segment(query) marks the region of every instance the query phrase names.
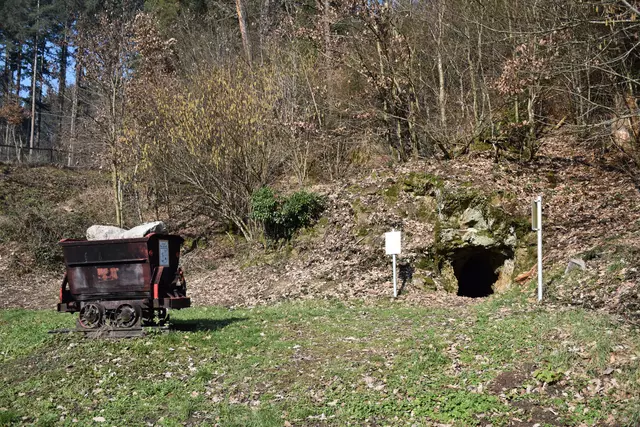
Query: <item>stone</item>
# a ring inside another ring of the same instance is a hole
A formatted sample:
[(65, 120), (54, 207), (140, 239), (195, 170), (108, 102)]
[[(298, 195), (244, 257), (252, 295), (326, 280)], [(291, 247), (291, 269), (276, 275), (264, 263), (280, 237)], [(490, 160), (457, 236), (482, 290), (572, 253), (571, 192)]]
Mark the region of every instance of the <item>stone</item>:
[(166, 234), (166, 225), (161, 221), (157, 221), (155, 222), (145, 223), (128, 230), (113, 226), (103, 225), (94, 225), (88, 228), (86, 232), (87, 240), (111, 240), (118, 239), (141, 238), (151, 233)]
[(514, 272), (515, 262), (511, 259), (507, 259), (502, 266), (498, 269), (498, 278), (493, 287), (494, 292), (497, 293), (502, 292), (509, 288), (511, 284), (511, 278)]
[(438, 236), (437, 237), (439, 241), (444, 242), (451, 242), (457, 239), (459, 239), (459, 234), (457, 230), (448, 228), (447, 228), (440, 230), (440, 235)]
[(586, 270), (586, 264), (584, 260), (577, 258), (571, 258), (568, 263), (564, 273), (565, 275), (571, 271), (576, 269), (580, 269), (582, 271)]
[(416, 273), (411, 277), (411, 282), (414, 287), (423, 291), (434, 291), (438, 288), (435, 282), (431, 277), (424, 275), (420, 273)]
[(87, 240), (109, 240), (121, 238), (120, 236), (126, 231), (121, 228), (113, 226), (101, 225), (93, 225), (86, 230), (86, 236)]
[(447, 261), (445, 262), (440, 271), (442, 281), (441, 283), (442, 287), (446, 292), (451, 293), (456, 293), (458, 290), (458, 281), (451, 263)]
[(475, 207), (468, 207), (462, 214), (460, 218), (460, 224), (461, 228), (487, 229), (488, 225), (481, 210)]
[(166, 228), (165, 224), (161, 221), (156, 221), (139, 225), (129, 230), (125, 231), (122, 234), (120, 238), (140, 238), (153, 233), (166, 234)]
[(478, 233), (478, 230), (473, 229), (469, 229), (462, 237), (463, 241), (468, 243), (470, 247), (471, 246), (490, 247), (495, 245), (496, 243), (494, 239), (486, 234), (482, 234)]
[(509, 233), (505, 239), (504, 238), (504, 243), (506, 246), (513, 247), (511, 248), (516, 247), (517, 243), (517, 238), (514, 227), (510, 227), (509, 229)]

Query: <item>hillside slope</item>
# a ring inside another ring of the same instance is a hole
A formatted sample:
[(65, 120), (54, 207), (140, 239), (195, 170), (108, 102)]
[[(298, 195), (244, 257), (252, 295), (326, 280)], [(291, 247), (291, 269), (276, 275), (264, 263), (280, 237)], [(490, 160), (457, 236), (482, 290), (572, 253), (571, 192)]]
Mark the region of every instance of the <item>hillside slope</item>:
[[(619, 166), (619, 160), (610, 155), (595, 158), (589, 150), (561, 136), (545, 140), (536, 161), (528, 164), (503, 161), (496, 164), (487, 152), (476, 152), (449, 162), (422, 161), (364, 171), (358, 176), (311, 188), (327, 197), (327, 209), (317, 224), (298, 233), (290, 243), (276, 250), (249, 245), (231, 234), (210, 236), (207, 245), (185, 252), (183, 260), (192, 297), (197, 305), (249, 306), (287, 299), (329, 298), (385, 298), (391, 295), (390, 259), (384, 255), (383, 233), (393, 228), (403, 230), (403, 253), (400, 258), (401, 298), (419, 304), (435, 301), (464, 305), (468, 299), (455, 296), (461, 269), (460, 252), (478, 246), (473, 239), (485, 236), (478, 232), (469, 241), (462, 228), (476, 207), (494, 216), (474, 220), (471, 227), (478, 228), (477, 221), (495, 223), (498, 213), (509, 232), (498, 238), (495, 224), (491, 257), (502, 251), (503, 255), (496, 273), (495, 291), (515, 285), (533, 293), (532, 286), (513, 284), (512, 279), (535, 265), (533, 236), (527, 231), (530, 201), (539, 194), (543, 195), (544, 216), (545, 280), (549, 299), (636, 315), (638, 279), (636, 266), (640, 249), (639, 193), (633, 181)], [(14, 297), (0, 303), (4, 306), (49, 307), (54, 306), (62, 267), (55, 243), (59, 238), (80, 236), (91, 222), (109, 222), (107, 177), (99, 173), (35, 168), (5, 168), (0, 183), (3, 200), (0, 222), (13, 225), (13, 234), (2, 233), (0, 244), (0, 285)], [(24, 209), (35, 216), (32, 229), (42, 233), (42, 221), (58, 224), (47, 228), (46, 237), (19, 243), (15, 236), (26, 235), (33, 239), (28, 222), (16, 220)], [(564, 269), (571, 256), (586, 260), (586, 271), (574, 271), (565, 278)], [(34, 247), (48, 256), (24, 250)], [(452, 206), (457, 213), (444, 214)], [(25, 228), (15, 231), (15, 223)], [(505, 244), (512, 237), (518, 242)]]
[(56, 301), (57, 290), (63, 273), (62, 255), (57, 243), (61, 238), (82, 238), (87, 227), (94, 223), (109, 222), (111, 210), (108, 175), (99, 171), (62, 169), (54, 167), (35, 167), (6, 165), (0, 164), (0, 289), (6, 297), (0, 302), (1, 306), (40, 307), (51, 307)]
[[(477, 153), (448, 162), (418, 162), (372, 171), (361, 176), (313, 188), (328, 197), (329, 205), (324, 218), (313, 228), (302, 233), (284, 250), (259, 252), (237, 257), (233, 242), (223, 239), (211, 248), (192, 252), (185, 258), (189, 270), (196, 273), (191, 280), (191, 292), (199, 304), (247, 305), (292, 298), (336, 297), (340, 298), (389, 296), (391, 292), (390, 261), (384, 254), (383, 233), (395, 227), (404, 231), (404, 252), (401, 258), (415, 277), (426, 276), (435, 280), (407, 280), (401, 298), (422, 301), (442, 298), (460, 300), (443, 291), (443, 279), (430, 262), (422, 262), (433, 246), (437, 215), (427, 196), (416, 195), (407, 184), (418, 174), (437, 179), (454, 192), (472, 189), (490, 196), (492, 202), (514, 218), (528, 220), (531, 200), (539, 194), (543, 195), (545, 264), (547, 295), (557, 301), (595, 307), (608, 307), (616, 311), (626, 310), (619, 302), (612, 304), (607, 294), (590, 292), (590, 299), (584, 297), (586, 282), (608, 289), (624, 284), (630, 296), (638, 286), (636, 265), (640, 225), (639, 217), (640, 195), (633, 181), (618, 165), (616, 156), (592, 157), (586, 148), (572, 143), (570, 139), (558, 137), (544, 141), (536, 163), (524, 164), (504, 162), (496, 164), (487, 153)], [(568, 260), (573, 257), (581, 257), (586, 260), (587, 271), (571, 273), (581, 278), (584, 286), (572, 288), (571, 292), (562, 291), (570, 281), (562, 277)], [(518, 262), (511, 278), (535, 265), (532, 236), (521, 236), (530, 252)], [(616, 252), (604, 248), (612, 243), (626, 249)], [(616, 266), (629, 266), (621, 275)], [(203, 261), (213, 272), (201, 269)]]

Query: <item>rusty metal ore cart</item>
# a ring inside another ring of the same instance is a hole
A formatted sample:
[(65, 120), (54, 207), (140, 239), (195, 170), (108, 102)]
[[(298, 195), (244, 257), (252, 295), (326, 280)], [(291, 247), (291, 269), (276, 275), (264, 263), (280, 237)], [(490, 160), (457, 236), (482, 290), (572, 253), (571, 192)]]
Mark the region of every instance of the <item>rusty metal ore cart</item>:
[(190, 307), (190, 299), (186, 295), (186, 284), (179, 264), (180, 248), (184, 240), (178, 235), (151, 234), (142, 238), (90, 241), (66, 239), (59, 242), (63, 249), (66, 271), (60, 290), (59, 312), (79, 313), (76, 330), (88, 333), (106, 334), (113, 336), (133, 336), (142, 334), (142, 325), (163, 325), (168, 319), (167, 310)]

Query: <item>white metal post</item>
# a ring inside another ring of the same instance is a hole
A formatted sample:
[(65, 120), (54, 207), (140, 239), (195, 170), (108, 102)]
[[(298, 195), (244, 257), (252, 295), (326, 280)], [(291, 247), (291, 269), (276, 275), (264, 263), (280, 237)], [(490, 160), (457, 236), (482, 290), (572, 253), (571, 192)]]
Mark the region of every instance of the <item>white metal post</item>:
[(396, 264), (396, 256), (394, 253), (393, 258), (393, 284), (394, 294), (394, 298), (397, 298), (397, 283)]
[(542, 261), (542, 196), (538, 196), (536, 201), (537, 207), (537, 235), (538, 269), (538, 301), (542, 301), (543, 284)]
[(397, 285), (396, 262), (396, 256), (401, 253), (401, 232), (394, 229), (391, 232), (385, 233), (385, 249), (386, 255), (392, 255), (393, 259), (393, 292), (394, 298), (397, 298)]

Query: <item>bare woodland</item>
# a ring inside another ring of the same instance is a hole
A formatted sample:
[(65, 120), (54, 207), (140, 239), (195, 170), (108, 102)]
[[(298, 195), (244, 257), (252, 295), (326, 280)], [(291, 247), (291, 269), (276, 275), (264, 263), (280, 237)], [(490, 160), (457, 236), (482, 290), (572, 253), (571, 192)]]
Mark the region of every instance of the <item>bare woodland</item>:
[[(288, 175), (300, 185), (339, 178), (372, 162), (402, 162), (421, 157), (451, 159), (474, 150), (489, 150), (496, 161), (534, 162), (542, 137), (557, 132), (569, 132), (597, 150), (616, 150), (624, 157), (626, 170), (636, 177), (640, 158), (640, 112), (638, 104), (640, 85), (640, 4), (637, 0), (587, 1), (533, 0), (433, 0), (418, 2), (239, 0), (228, 2), (201, 0), (111, 0), (104, 2), (52, 0), (28, 1), (0, 0), (0, 40), (2, 75), (0, 98), (0, 161), (23, 162), (53, 161), (71, 167), (102, 167), (112, 173), (114, 224), (138, 221), (144, 208), (171, 209), (172, 201), (188, 197), (190, 210), (220, 220), (250, 240), (256, 232), (248, 217), (250, 194)], [(38, 150), (49, 150), (44, 161)]]

